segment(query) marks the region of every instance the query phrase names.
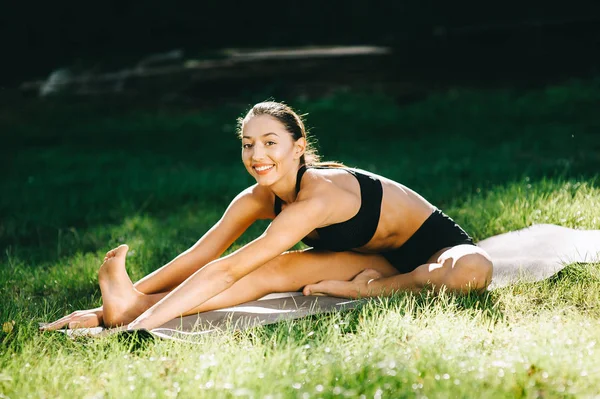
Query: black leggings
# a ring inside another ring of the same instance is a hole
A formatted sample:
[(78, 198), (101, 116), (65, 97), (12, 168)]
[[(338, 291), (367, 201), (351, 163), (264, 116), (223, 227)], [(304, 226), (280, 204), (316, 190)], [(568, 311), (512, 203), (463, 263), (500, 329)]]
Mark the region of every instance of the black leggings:
[(444, 248), (464, 244), (475, 245), (471, 237), (457, 224), (449, 217), (439, 210), (435, 210), (409, 239), (400, 247), (387, 252), (379, 253), (383, 256), (401, 273), (407, 273), (412, 271), (421, 265), (427, 263), (428, 259), (438, 251)]

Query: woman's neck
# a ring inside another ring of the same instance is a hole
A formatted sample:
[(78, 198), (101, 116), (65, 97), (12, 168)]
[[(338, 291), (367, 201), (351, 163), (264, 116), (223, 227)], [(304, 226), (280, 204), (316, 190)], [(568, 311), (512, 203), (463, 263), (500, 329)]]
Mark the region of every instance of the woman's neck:
[(271, 191), (284, 202), (288, 204), (294, 202), (297, 197), (297, 193), (296, 189), (298, 173), (300, 166), (295, 167), (297, 168), (292, 168), (290, 172), (283, 177), (277, 182), (271, 186)]

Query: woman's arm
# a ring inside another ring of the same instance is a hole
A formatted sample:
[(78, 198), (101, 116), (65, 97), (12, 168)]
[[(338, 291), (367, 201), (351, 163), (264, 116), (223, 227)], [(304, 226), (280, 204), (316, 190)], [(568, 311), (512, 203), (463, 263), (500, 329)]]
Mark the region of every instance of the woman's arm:
[(290, 248), (317, 227), (324, 225), (329, 215), (327, 203), (320, 198), (312, 198), (293, 203), (286, 207), (274, 220), (262, 235), (250, 243), (229, 255), (213, 261), (195, 273), (156, 304), (141, 315), (128, 326), (129, 329), (154, 328), (170, 320), (183, 314), (230, 287), (238, 280)]
[(266, 218), (269, 202), (264, 198), (264, 194), (259, 193), (259, 188), (255, 185), (245, 190), (234, 198), (221, 219), (190, 248), (165, 265), (144, 277), (133, 285), (140, 292), (148, 294), (168, 291), (179, 285), (196, 271), (217, 258), (253, 223), (258, 219)]
[[(146, 294), (162, 292), (170, 290), (178, 285), (196, 271), (218, 257), (257, 219), (272, 217), (272, 202), (267, 194), (255, 185), (241, 192), (231, 203), (220, 220), (199, 240), (190, 248), (165, 265), (138, 281), (133, 287)], [(103, 306), (93, 309), (76, 311), (42, 327), (43, 330), (53, 330), (68, 326), (68, 328), (86, 328), (95, 327), (103, 323)]]

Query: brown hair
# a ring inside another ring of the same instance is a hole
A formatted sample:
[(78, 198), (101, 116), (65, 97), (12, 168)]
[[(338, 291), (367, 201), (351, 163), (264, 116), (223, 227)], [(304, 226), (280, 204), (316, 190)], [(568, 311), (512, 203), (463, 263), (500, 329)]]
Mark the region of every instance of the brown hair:
[(335, 162), (320, 162), (320, 157), (307, 136), (307, 132), (302, 117), (306, 115), (300, 115), (285, 103), (270, 101), (265, 101), (256, 104), (249, 110), (243, 118), (238, 118), (238, 135), (241, 139), (242, 134), (243, 124), (256, 116), (263, 115), (267, 115), (272, 117), (279, 121), (291, 135), (294, 141), (304, 137), (306, 141), (306, 146), (304, 154), (300, 157), (300, 164), (310, 166), (345, 167), (345, 165)]

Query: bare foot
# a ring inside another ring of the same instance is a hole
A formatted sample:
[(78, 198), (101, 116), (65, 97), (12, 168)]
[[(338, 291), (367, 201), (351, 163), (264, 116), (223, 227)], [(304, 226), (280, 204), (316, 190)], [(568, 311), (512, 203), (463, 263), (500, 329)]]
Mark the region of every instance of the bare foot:
[(100, 268), (98, 277), (101, 291), (103, 304), (103, 317), (104, 325), (108, 327), (113, 327), (128, 324), (147, 309), (143, 306), (145, 296), (134, 288), (132, 282), (127, 273), (125, 267), (126, 256), (128, 249), (128, 245), (122, 245), (117, 248), (112, 250), (107, 253), (103, 263)]
[(329, 280), (324, 280), (318, 283), (305, 286), (303, 290), (304, 295), (326, 295), (338, 297), (351, 298), (365, 297), (369, 296), (368, 287), (368, 283), (372, 280), (384, 277), (381, 273), (373, 269), (366, 269), (349, 281)]

